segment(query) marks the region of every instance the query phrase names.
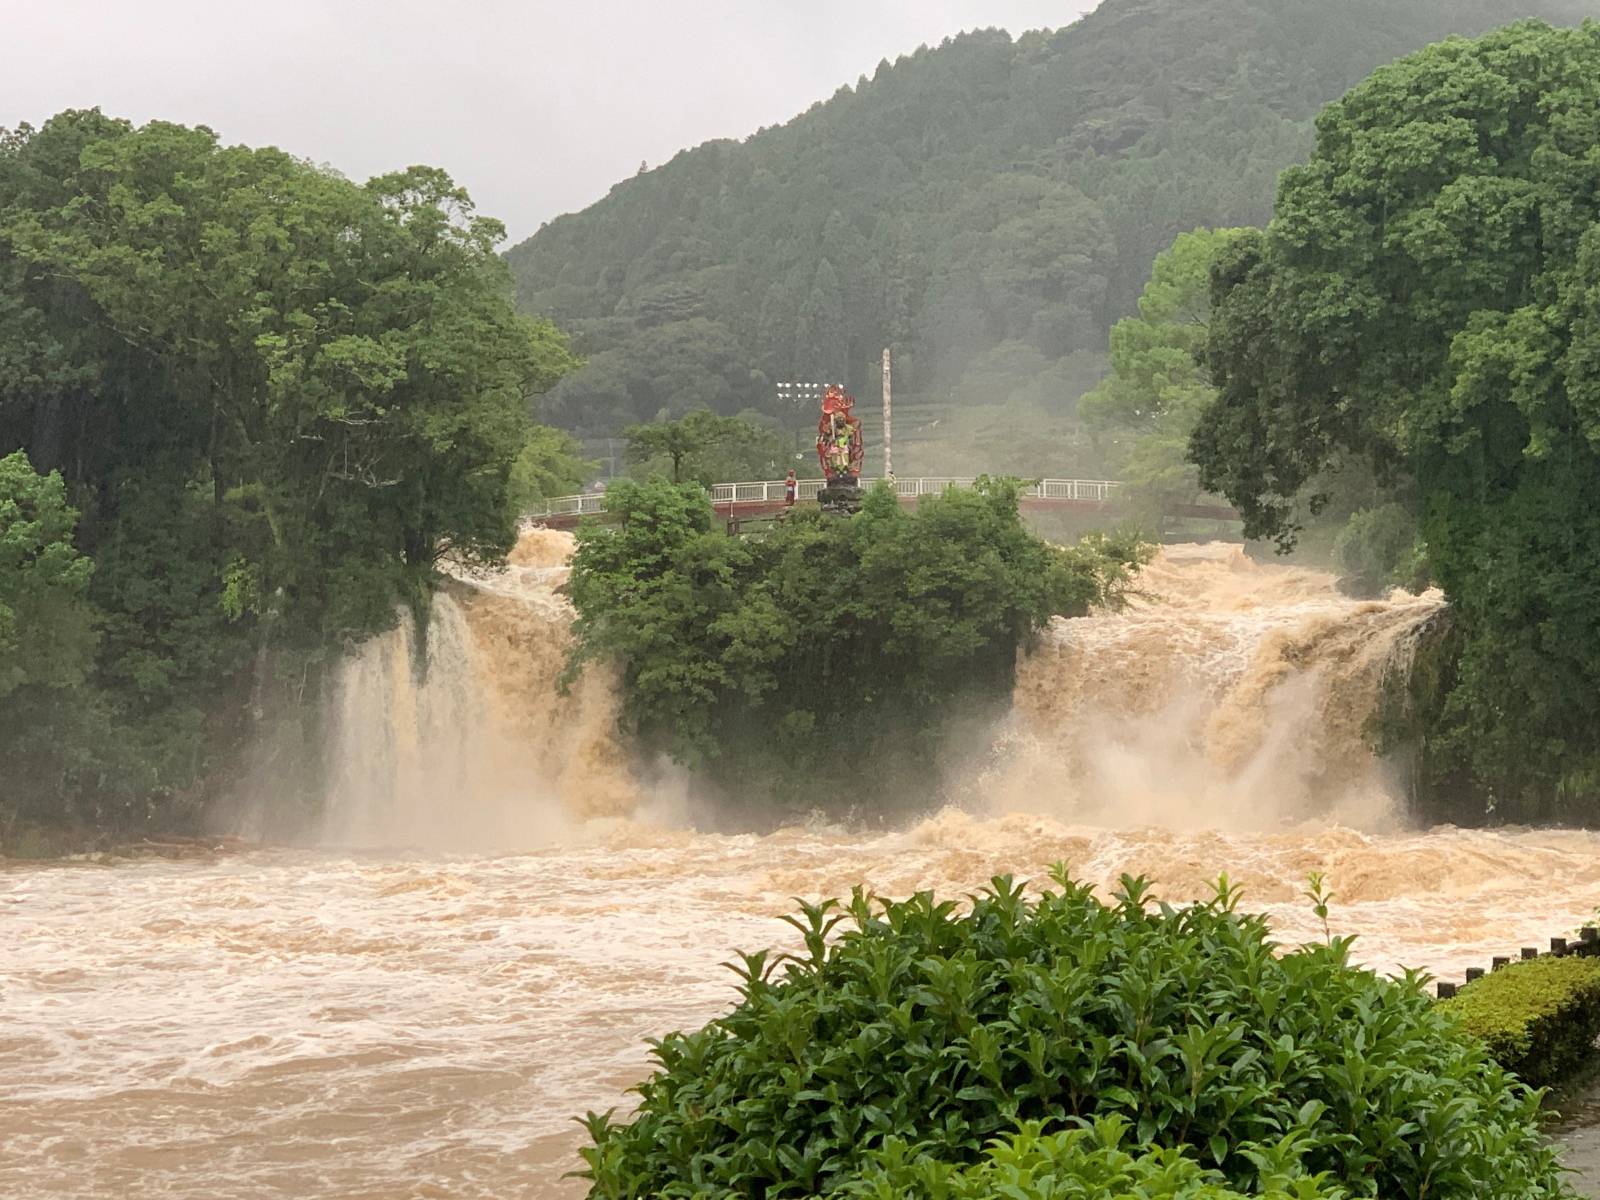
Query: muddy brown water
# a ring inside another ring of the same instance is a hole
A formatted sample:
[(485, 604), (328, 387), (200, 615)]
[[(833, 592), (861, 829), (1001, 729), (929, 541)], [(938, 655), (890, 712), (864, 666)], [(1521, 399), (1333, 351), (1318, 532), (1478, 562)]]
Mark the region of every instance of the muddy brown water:
[[(530, 531), (503, 575), (462, 578), (440, 597), (425, 635), (403, 623), (345, 664), (329, 713), (333, 759), (323, 821), (300, 850), (264, 849), (209, 858), (0, 867), (0, 1198), (133, 1197), (184, 1200), (577, 1197), (575, 1113), (628, 1105), (627, 1088), (649, 1069), (644, 1039), (702, 1023), (731, 1003), (733, 977), (720, 967), (738, 949), (789, 945), (791, 898), (846, 894), (857, 883), (894, 896), (925, 888), (960, 896), (1000, 873), (1041, 880), (1057, 860), (1104, 889), (1125, 872), (1150, 876), (1165, 899), (1194, 900), (1225, 870), (1291, 945), (1321, 933), (1301, 893), (1308, 872), (1323, 871), (1332, 887), (1334, 932), (1357, 935), (1356, 958), (1381, 971), (1422, 966), (1446, 976), (1572, 929), (1600, 907), (1600, 838), (1586, 833), (1407, 829), (1395, 782), (1360, 736), (1382, 680), (1442, 603), (1437, 595), (1347, 601), (1320, 572), (1251, 562), (1234, 546), (1167, 547), (1144, 575), (1146, 595), (1124, 612), (1056, 623), (1020, 664), (1014, 712), (953, 760), (955, 804), (895, 832), (861, 834), (815, 824), (759, 837), (701, 833), (694, 791), (668, 769), (637, 770), (614, 733), (619, 702), (613, 678), (593, 670), (565, 693), (555, 685), (571, 636), (564, 584), (570, 536)], [(251, 796), (271, 805), (272, 779), (242, 785), (237, 832), (251, 834)]]
[(176, 1200), (577, 1196), (574, 1113), (627, 1104), (626, 1088), (648, 1069), (643, 1038), (701, 1023), (731, 1002), (730, 975), (719, 967), (735, 949), (787, 943), (789, 896), (834, 894), (861, 880), (894, 895), (928, 887), (959, 894), (1003, 870), (1042, 878), (1048, 862), (1069, 860), (1084, 878), (1108, 886), (1122, 870), (1150, 873), (1172, 899), (1196, 897), (1223, 860), (1287, 942), (1316, 936), (1316, 923), (1297, 893), (1307, 869), (1326, 870), (1335, 890), (1335, 929), (1359, 935), (1357, 955), (1375, 967), (1423, 966), (1449, 974), (1577, 923), (1600, 903), (1600, 843), (1587, 833), (1360, 834), (1343, 828), (1280, 834), (1104, 832), (1031, 816), (982, 819), (948, 812), (901, 833), (868, 838), (801, 829), (758, 838), (689, 834), (612, 821), (590, 828), (587, 844), (516, 856), (415, 859), (305, 851), (262, 851), (216, 859), (0, 869), (0, 1013), (0, 1197), (159, 1196)]

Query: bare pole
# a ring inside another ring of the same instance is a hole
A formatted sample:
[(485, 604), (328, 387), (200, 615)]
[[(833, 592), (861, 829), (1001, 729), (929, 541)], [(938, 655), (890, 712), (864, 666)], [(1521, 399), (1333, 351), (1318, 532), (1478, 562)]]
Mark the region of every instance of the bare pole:
[(893, 478), (892, 457), (892, 420), (891, 397), (891, 348), (885, 347), (882, 354), (882, 392), (885, 469), (885, 478)]

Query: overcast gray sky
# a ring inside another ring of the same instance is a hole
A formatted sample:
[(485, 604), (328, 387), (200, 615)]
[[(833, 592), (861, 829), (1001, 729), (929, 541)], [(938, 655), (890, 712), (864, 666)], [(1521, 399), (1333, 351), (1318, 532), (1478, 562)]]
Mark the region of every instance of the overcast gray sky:
[(1069, 24), (1096, 0), (521, 0), (263, 0), (11, 0), (0, 9), (0, 125), (35, 124), (62, 108), (95, 106), (140, 122), (154, 117), (211, 126), (227, 141), (275, 145), (358, 178), (416, 163), (442, 166), (470, 189), (481, 210), (504, 219), (516, 241), (556, 214), (585, 207), (645, 161), (654, 166), (684, 147), (782, 122), (888, 59), (968, 28), (998, 25), (1013, 32)]

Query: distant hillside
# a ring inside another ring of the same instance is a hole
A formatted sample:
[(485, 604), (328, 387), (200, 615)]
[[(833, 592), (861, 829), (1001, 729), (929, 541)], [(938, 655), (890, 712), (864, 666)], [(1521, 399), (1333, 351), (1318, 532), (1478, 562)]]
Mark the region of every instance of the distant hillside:
[[(800, 424), (802, 414), (776, 414), (772, 383), (784, 378), (843, 378), (865, 399), (876, 394), (875, 365), (882, 345), (897, 348), (899, 474), (969, 468), (1091, 471), (1102, 464), (1075, 424), (1076, 399), (1099, 375), (1108, 326), (1131, 308), (1155, 255), (1179, 232), (1196, 226), (1262, 224), (1269, 216), (1277, 172), (1308, 151), (1313, 114), (1379, 65), (1452, 33), (1473, 34), (1526, 15), (1569, 24), (1600, 13), (1600, 0), (1108, 0), (1094, 13), (1058, 32), (967, 34), (897, 60), (777, 129), (701, 146), (619, 185), (590, 209), (554, 221), (509, 252), (522, 306), (572, 329), (590, 365), (547, 398), (545, 417), (590, 437), (703, 403), (725, 413), (756, 407)], [(952, 396), (976, 397), (1005, 407), (957, 412)]]

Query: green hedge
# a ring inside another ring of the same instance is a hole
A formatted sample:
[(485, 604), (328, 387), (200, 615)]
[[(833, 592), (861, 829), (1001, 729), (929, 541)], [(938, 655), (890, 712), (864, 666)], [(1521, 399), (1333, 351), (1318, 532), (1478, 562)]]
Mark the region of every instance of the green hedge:
[(1600, 1033), (1600, 958), (1545, 958), (1515, 963), (1469, 984), (1453, 998), (1441, 1002), (1440, 1008), (1454, 1016), (1465, 1030), (1480, 1038), (1497, 1062), (1535, 1088), (1549, 1085), (1569, 1074), (1589, 1056)]
[(1149, 1149), (1129, 1145), (1131, 1128), (1126, 1119), (1111, 1117), (1098, 1119), (1089, 1127), (1045, 1134), (1039, 1123), (1028, 1123), (1015, 1134), (993, 1141), (980, 1161), (964, 1168), (919, 1155), (904, 1142), (893, 1142), (874, 1155), (862, 1178), (846, 1186), (843, 1194), (853, 1200), (905, 1200), (935, 1196), (943, 1200), (1102, 1200), (1113, 1195), (1120, 1200), (1317, 1200), (1341, 1200), (1349, 1194), (1323, 1176), (1307, 1175), (1299, 1162), (1304, 1149), (1292, 1136), (1247, 1151), (1258, 1171), (1247, 1190), (1234, 1189), (1216, 1170), (1207, 1169), (1179, 1148)]
[[(740, 1002), (701, 1030), (662, 1037), (653, 1050), (659, 1069), (639, 1086), (638, 1111), (618, 1122), (601, 1113), (585, 1119), (593, 1144), (583, 1149), (592, 1200), (785, 1200), (798, 1197), (963, 1196), (934, 1178), (975, 1169), (972, 1194), (1050, 1200), (1074, 1195), (990, 1177), (1011, 1167), (1068, 1180), (1091, 1169), (1175, 1172), (1168, 1195), (1347, 1194), (1393, 1200), (1554, 1200), (1569, 1197), (1552, 1149), (1540, 1134), (1538, 1100), (1423, 995), (1416, 978), (1388, 980), (1354, 967), (1344, 940), (1282, 952), (1264, 920), (1235, 910), (1238, 895), (1224, 880), (1211, 901), (1181, 909), (1153, 903), (1147, 881), (1127, 877), (1109, 904), (1093, 888), (1053, 871), (1054, 886), (1035, 898), (1006, 876), (964, 905), (922, 892), (901, 902), (855, 892), (846, 903), (803, 904), (791, 921), (804, 938), (796, 956), (748, 953), (732, 964), (740, 977)], [(1085, 1145), (1000, 1149), (1020, 1128), (1054, 1132), (1099, 1120), (1128, 1129), (1127, 1163)], [(1151, 1181), (1091, 1196), (1163, 1196)], [(1070, 1162), (1070, 1173), (1056, 1176), (1045, 1159)]]

